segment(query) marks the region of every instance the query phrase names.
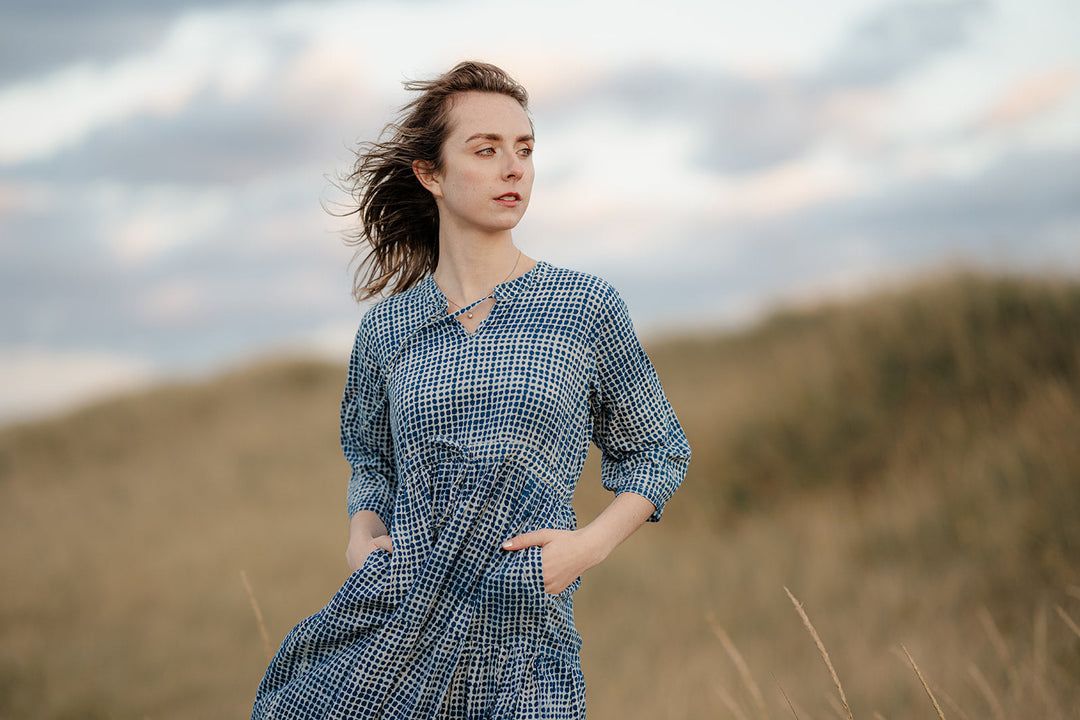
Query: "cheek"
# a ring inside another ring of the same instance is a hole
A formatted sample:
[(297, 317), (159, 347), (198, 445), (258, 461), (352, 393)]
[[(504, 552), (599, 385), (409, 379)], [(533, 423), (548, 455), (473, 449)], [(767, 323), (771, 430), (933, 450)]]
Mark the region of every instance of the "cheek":
[(474, 187), (483, 185), (489, 182), (488, 174), (484, 172), (484, 168), (468, 168), (462, 174), (462, 182), (470, 186)]
[(479, 171), (469, 169), (465, 169), (455, 173), (450, 179), (448, 189), (459, 197), (465, 197), (476, 193), (478, 189), (484, 186), (487, 181), (486, 177)]

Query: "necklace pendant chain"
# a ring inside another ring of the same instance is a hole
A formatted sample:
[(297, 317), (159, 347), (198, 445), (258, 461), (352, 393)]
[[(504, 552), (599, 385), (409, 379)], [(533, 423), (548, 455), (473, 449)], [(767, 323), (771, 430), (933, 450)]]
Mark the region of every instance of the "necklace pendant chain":
[[(520, 260), (522, 253), (520, 249), (519, 250), (513, 266), (506, 277), (496, 285), (504, 283), (512, 276)], [(456, 306), (458, 310), (463, 310), (464, 306), (460, 305), (449, 298), (443, 290), (444, 296), (450, 304)], [(494, 299), (494, 287), (489, 294), (479, 300), (475, 301), (477, 303), (487, 299)], [(474, 314), (472, 310), (468, 310), (466, 314), (467, 318), (474, 319)], [(436, 286), (442, 291), (441, 286), (435, 281)]]

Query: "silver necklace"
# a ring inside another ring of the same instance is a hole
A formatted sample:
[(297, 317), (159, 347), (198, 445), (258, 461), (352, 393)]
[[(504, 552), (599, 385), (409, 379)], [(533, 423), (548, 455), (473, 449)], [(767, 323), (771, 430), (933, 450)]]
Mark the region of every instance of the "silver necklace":
[[(521, 256), (522, 252), (519, 248), (519, 251), (512, 268), (504, 280), (497, 284), (505, 283), (515, 271)], [(448, 302), (455, 306), (460, 310), (464, 309), (464, 307), (455, 302), (447, 296), (438, 281), (434, 281), (434, 275), (433, 280), (438, 288), (442, 291)], [(479, 302), (494, 297), (494, 286), (491, 292), (483, 298), (474, 302)], [(474, 314), (471, 310), (466, 313), (466, 316), (470, 319), (474, 318)]]

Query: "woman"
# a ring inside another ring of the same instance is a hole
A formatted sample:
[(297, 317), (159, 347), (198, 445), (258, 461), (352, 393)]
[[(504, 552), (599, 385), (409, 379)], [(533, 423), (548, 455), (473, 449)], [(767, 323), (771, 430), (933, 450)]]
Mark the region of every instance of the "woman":
[[(353, 573), (326, 607), (302, 622), (285, 638), (258, 691), (253, 718), (584, 718), (585, 704), (571, 597), (582, 575), (647, 520), (656, 521), (685, 474), (690, 449), (616, 291), (604, 280), (528, 258), (514, 245), (511, 233), (528, 206), (533, 179), (533, 133), (525, 90), (497, 66), (467, 61), (434, 81), (406, 84), (419, 93), (379, 142), (363, 147), (352, 176), (362, 226), (355, 239), (371, 247), (356, 276), (359, 299), (392, 290), (361, 319), (343, 396), (341, 438), (352, 472), (348, 488), (350, 535), (346, 556)], [(570, 501), (592, 439), (602, 451), (602, 482), (616, 497), (598, 517), (579, 530)]]

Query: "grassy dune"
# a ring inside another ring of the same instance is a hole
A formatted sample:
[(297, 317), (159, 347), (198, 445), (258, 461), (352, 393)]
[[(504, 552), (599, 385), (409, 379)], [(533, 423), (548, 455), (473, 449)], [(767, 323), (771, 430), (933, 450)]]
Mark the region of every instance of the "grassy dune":
[[(908, 648), (947, 718), (1072, 718), (1080, 716), (1080, 381), (1080, 283), (966, 275), (940, 278), (836, 306), (780, 314), (744, 333), (669, 341), (649, 349), (695, 449), (689, 476), (661, 523), (644, 528), (586, 577), (577, 600), (591, 718), (793, 717), (788, 700), (802, 719), (847, 717), (829, 672), (784, 588), (800, 600), (830, 656), (854, 718), (938, 717), (900, 645)], [(67, 417), (0, 430), (0, 718), (245, 718), (267, 658), (240, 574), (246, 571), (274, 645), (298, 619), (322, 606), (345, 577), (344, 462), (337, 447), (337, 406), (344, 368), (284, 361), (228, 375), (203, 384), (167, 387), (91, 407)], [(579, 515), (586, 521), (605, 503), (593, 457), (578, 492)]]

